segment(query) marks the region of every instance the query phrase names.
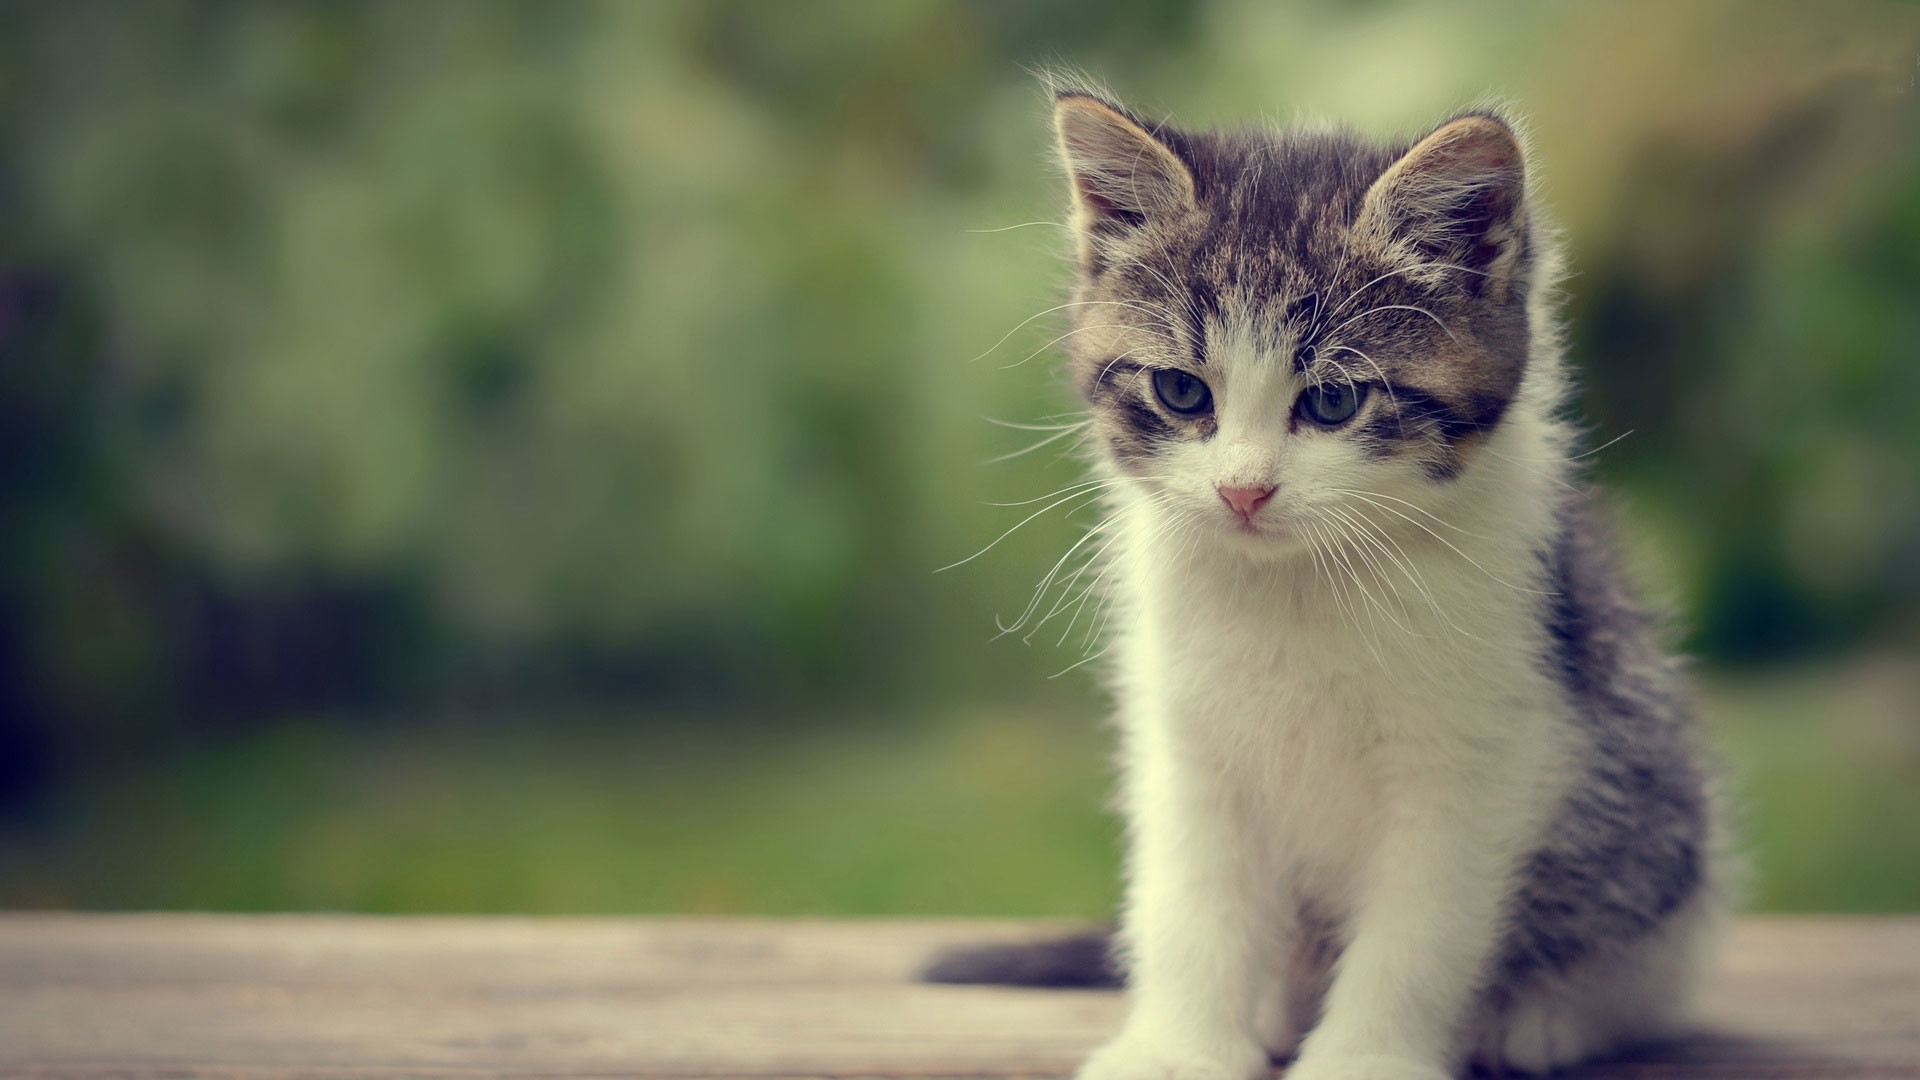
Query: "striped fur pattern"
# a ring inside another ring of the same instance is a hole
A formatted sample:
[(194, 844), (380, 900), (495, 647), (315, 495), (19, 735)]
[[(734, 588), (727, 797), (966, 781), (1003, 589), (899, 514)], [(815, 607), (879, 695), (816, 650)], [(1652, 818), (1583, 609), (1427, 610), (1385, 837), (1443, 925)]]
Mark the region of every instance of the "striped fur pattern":
[(1469, 1065), (1542, 1074), (1657, 1036), (1677, 1021), (1721, 906), (1709, 789), (1680, 673), (1610, 558), (1595, 506), (1571, 460), (1554, 300), (1557, 251), (1536, 209), (1517, 125), (1497, 110), (1466, 111), (1414, 140), (1379, 143), (1342, 130), (1192, 132), (1149, 121), (1092, 88), (1060, 87), (1054, 122), (1073, 197), (1078, 270), (1067, 345), (1118, 538), (1108, 554), (1118, 629), (1111, 644), (1131, 851), (1118, 952), (1132, 998), (1128, 1023), (1082, 1070), (1083, 1080), (1246, 1080), (1287, 1055), (1294, 1080), (1439, 1080)]

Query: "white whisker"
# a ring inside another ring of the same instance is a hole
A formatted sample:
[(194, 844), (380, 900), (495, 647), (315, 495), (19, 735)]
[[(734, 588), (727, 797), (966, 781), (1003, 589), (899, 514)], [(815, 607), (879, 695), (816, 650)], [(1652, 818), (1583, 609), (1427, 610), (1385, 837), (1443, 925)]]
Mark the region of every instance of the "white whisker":
[(1416, 519), (1388, 506), (1375, 504), (1378, 508), (1399, 517), (1421, 529), (1473, 566), (1490, 579), (1497, 583), (1517, 591), (1544, 596), (1553, 595), (1542, 591), (1514, 584), (1496, 575), (1451, 542)]
[(1426, 309), (1413, 305), (1396, 304), (1376, 306), (1349, 318), (1331, 330), (1327, 331), (1328, 336), (1360, 319), (1384, 312), (1398, 310), (1412, 311), (1424, 316), (1436, 323), (1450, 338), (1457, 342), (1458, 338), (1439, 317)]
[(1141, 308), (1145, 306), (1143, 302), (1127, 300), (1092, 300), (1063, 303), (1043, 310), (1023, 320), (1007, 332), (986, 350), (970, 359), (968, 363), (977, 362), (996, 351), (1019, 331), (1031, 323), (1052, 313), (1083, 306), (1115, 306)]
[(1026, 222), (994, 228), (970, 228), (962, 231), (971, 234), (996, 234), (1041, 225), (1051, 226), (1062, 229), (1071, 229), (1070, 224), (1043, 220)]
[(1062, 439), (1084, 433), (1091, 421), (1087, 424), (1075, 425), (1064, 428), (1026, 447), (987, 459), (981, 464), (985, 465), (996, 464), (1016, 459), (1052, 444)]

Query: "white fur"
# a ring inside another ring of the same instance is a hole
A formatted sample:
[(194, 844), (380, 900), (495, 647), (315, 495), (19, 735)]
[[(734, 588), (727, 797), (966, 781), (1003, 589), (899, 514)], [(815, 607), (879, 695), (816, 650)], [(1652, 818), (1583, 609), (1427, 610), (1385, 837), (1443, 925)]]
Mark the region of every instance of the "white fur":
[[(1639, 1035), (1675, 1009), (1694, 919), (1675, 919), (1663, 940), (1592, 960), (1499, 1015), (1479, 1015), (1478, 986), (1501, 937), (1503, 901), (1573, 780), (1583, 737), (1541, 658), (1542, 550), (1551, 546), (1567, 438), (1556, 412), (1563, 387), (1544, 314), (1524, 384), (1506, 416), (1450, 482), (1432, 482), (1410, 461), (1369, 459), (1338, 435), (1287, 420), (1303, 383), (1283, 358), (1262, 354), (1230, 316), (1215, 328), (1206, 375), (1217, 399), (1218, 434), (1167, 446), (1144, 477), (1120, 484), (1115, 662), (1131, 852), (1123, 931), (1133, 1004), (1124, 1031), (1085, 1065), (1081, 1080), (1242, 1080), (1299, 1044), (1294, 1080), (1439, 1080), (1474, 1054), (1494, 1065), (1546, 1072)], [(1294, 955), (1293, 918), (1302, 903), (1346, 930), (1331, 974)], [(1303, 540), (1336, 510), (1379, 529), (1380, 541), (1350, 540), (1338, 556), (1314, 558)], [(1275, 485), (1249, 536), (1216, 492), (1217, 485)]]

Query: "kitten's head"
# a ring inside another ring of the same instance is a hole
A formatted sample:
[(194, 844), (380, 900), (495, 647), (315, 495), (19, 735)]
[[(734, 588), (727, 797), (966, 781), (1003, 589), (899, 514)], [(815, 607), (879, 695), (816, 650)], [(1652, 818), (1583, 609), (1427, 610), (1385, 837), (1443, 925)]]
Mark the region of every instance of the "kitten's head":
[(1376, 521), (1426, 503), (1474, 465), (1477, 448), (1507, 415), (1529, 361), (1528, 300), (1537, 253), (1527, 205), (1522, 148), (1508, 122), (1491, 112), (1463, 113), (1410, 144), (1384, 145), (1339, 132), (1195, 133), (1150, 123), (1092, 92), (1059, 91), (1053, 105), (1058, 148), (1072, 185), (1078, 275), (1068, 342), (1074, 378), (1092, 413), (1098, 447), (1118, 472), (1138, 479), (1162, 501), (1251, 551), (1291, 550), (1342, 512)]

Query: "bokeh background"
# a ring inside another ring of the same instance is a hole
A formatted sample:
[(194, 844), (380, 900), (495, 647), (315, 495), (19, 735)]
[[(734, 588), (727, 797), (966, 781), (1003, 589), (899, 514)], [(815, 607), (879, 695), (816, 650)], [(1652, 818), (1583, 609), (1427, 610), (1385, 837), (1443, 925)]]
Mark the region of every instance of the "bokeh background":
[(1097, 74), (1145, 108), (1196, 124), (1322, 116), (1407, 134), (1490, 92), (1531, 114), (1541, 179), (1574, 253), (1567, 300), (1595, 471), (1623, 495), (1636, 568), (1675, 609), (1702, 682), (1704, 712), (1743, 790), (1759, 909), (1920, 908), (1920, 6), (1870, 3), (1388, 4), (534, 2), (400, 3), (0, 4), (0, 906), (415, 911), (1105, 914), (1114, 898), (1115, 828), (1101, 807), (1110, 772), (1084, 633), (988, 640), (1087, 521), (1062, 507), (945, 574), (1031, 509), (1011, 506), (1078, 477), (1063, 443), (993, 464), (1036, 436), (986, 420), (1044, 424), (1073, 408), (1046, 350), (1063, 281), (1060, 191), (1033, 69), (1063, 61)]

